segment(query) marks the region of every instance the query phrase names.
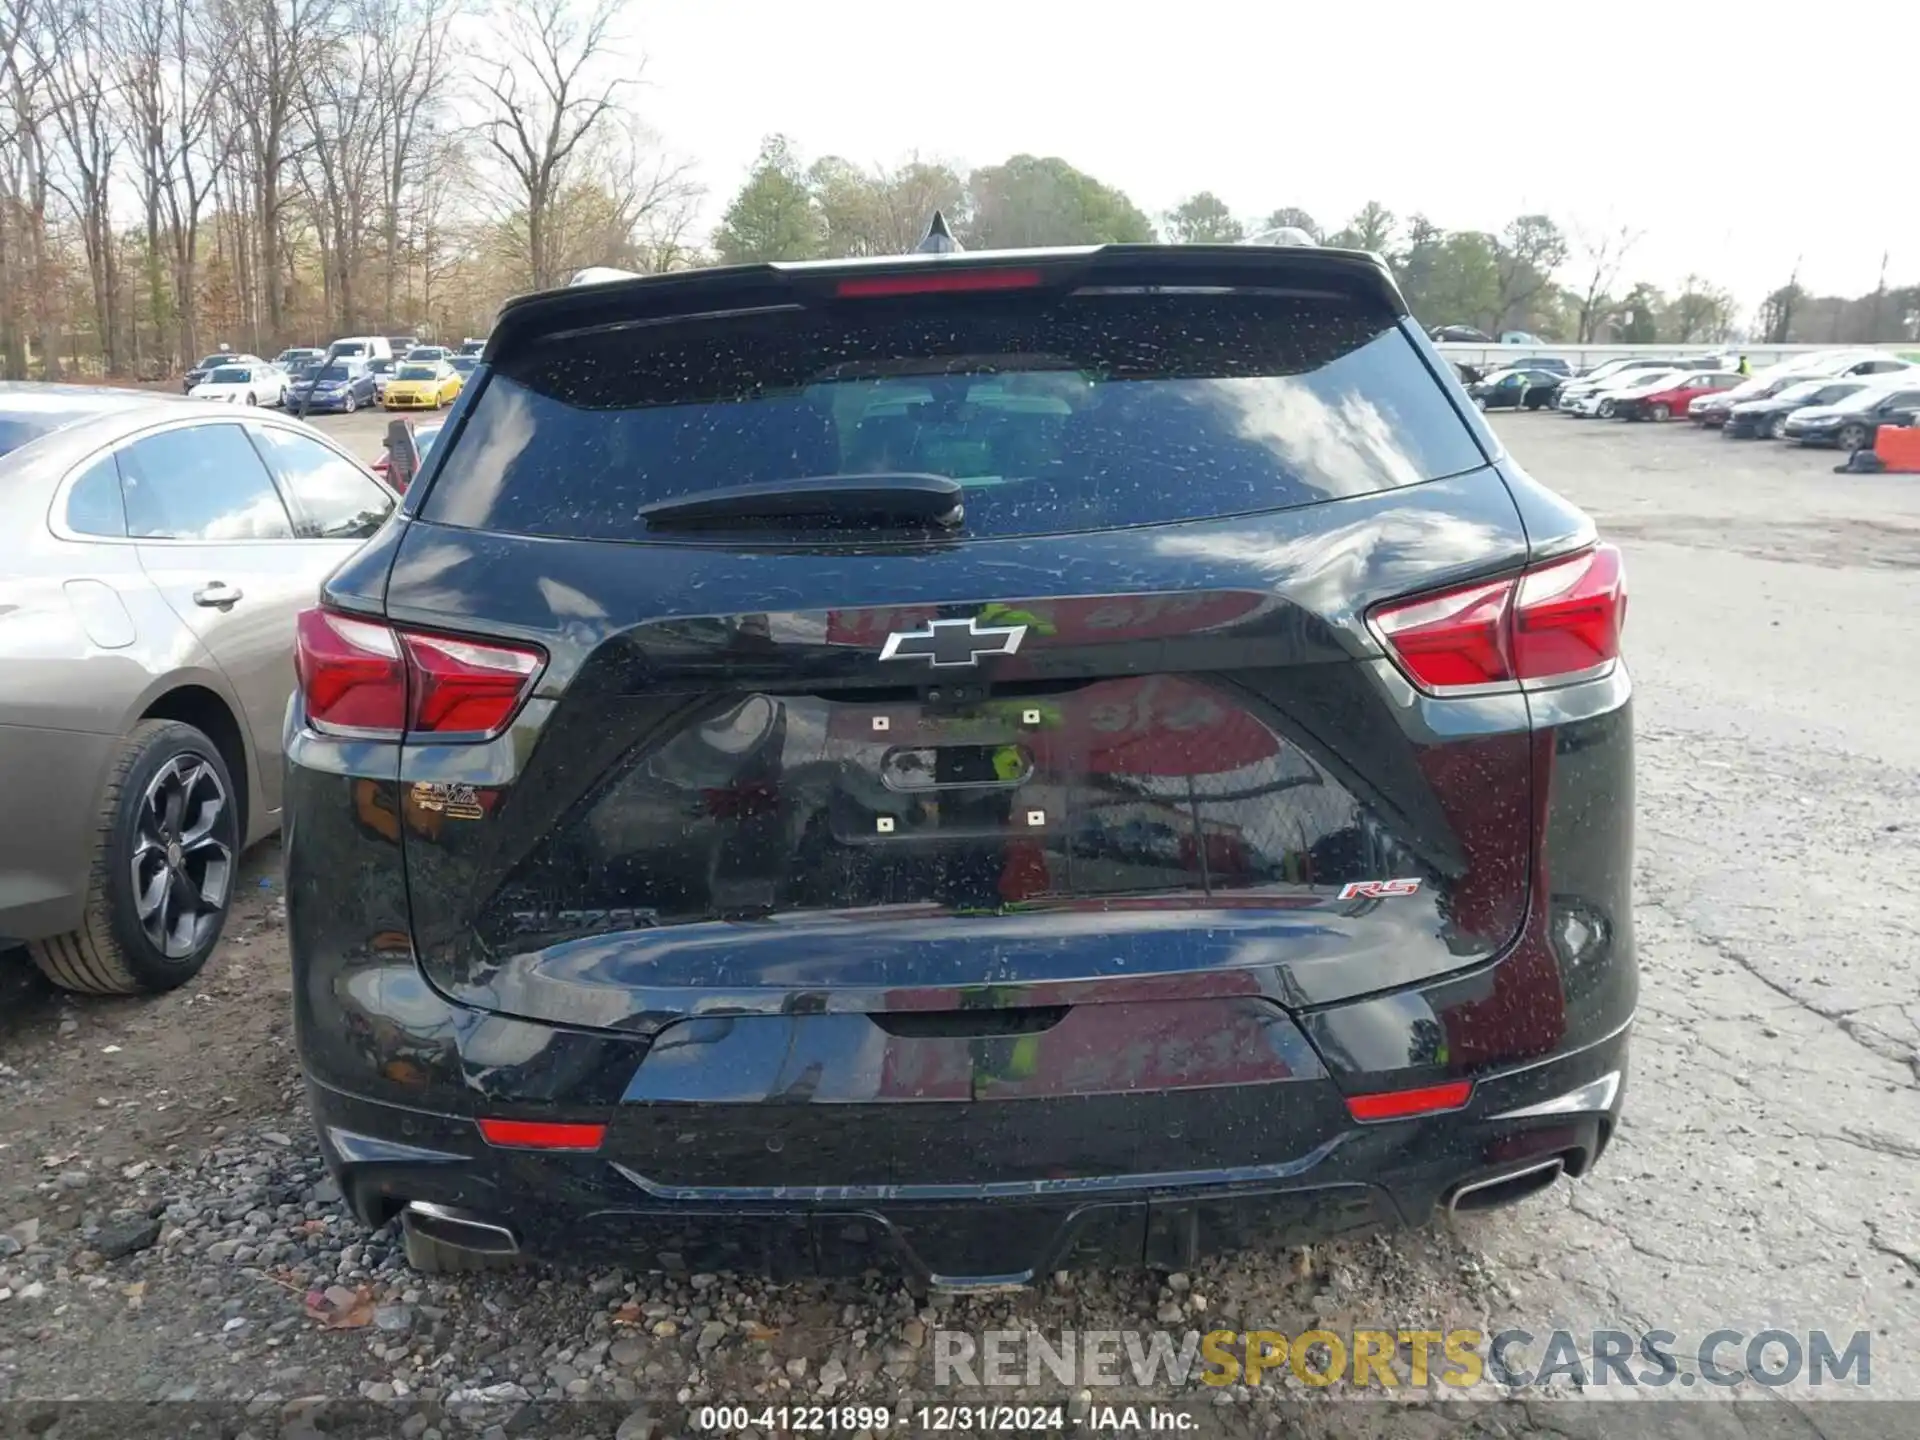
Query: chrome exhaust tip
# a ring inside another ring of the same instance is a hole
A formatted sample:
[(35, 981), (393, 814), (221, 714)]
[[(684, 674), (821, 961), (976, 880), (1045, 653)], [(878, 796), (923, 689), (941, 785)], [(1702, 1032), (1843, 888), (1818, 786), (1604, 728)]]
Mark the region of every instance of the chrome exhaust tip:
[(402, 1213), (402, 1225), (407, 1230), (440, 1242), (480, 1253), (509, 1255), (520, 1253), (517, 1238), (509, 1228), (460, 1209), (428, 1202), (410, 1201)]
[(1449, 1219), (1458, 1214), (1498, 1208), (1517, 1203), (1552, 1186), (1564, 1170), (1564, 1157), (1557, 1157), (1514, 1171), (1461, 1184), (1448, 1193), (1444, 1206)]

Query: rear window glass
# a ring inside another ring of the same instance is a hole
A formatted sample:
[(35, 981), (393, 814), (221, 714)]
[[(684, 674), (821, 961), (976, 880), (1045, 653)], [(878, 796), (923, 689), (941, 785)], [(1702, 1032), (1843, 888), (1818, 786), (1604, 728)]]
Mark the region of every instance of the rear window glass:
[(55, 429), (93, 418), (89, 413), (77, 410), (63, 410), (29, 416), (0, 414), (0, 457), (28, 444)]
[(1098, 529), (1268, 510), (1379, 491), (1473, 469), (1485, 458), (1422, 358), (1391, 318), (1348, 301), (1248, 294), (1105, 292), (1040, 303), (1012, 297), (963, 304), (881, 305), (856, 316), (845, 306), (601, 332), (538, 348), (494, 370), (424, 502), (424, 518), (458, 526), (575, 538), (645, 538), (639, 507), (730, 486), (842, 474), (906, 473), (948, 476), (965, 486), (966, 534), (978, 537)]

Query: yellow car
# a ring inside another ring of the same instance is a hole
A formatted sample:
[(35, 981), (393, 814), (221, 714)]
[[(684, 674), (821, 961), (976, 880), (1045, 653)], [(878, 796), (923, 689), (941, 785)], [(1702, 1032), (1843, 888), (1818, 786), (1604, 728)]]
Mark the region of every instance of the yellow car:
[(388, 384), (382, 402), (385, 409), (440, 409), (451, 403), (461, 393), (462, 378), (451, 366), (442, 361), (401, 363)]

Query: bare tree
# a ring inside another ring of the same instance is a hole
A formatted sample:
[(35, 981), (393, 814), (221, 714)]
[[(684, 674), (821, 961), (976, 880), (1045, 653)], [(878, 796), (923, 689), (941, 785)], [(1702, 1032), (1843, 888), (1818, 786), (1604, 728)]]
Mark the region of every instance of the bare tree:
[(162, 178), (172, 256), (172, 282), (179, 325), (178, 352), (182, 364), (190, 364), (200, 352), (199, 329), (200, 310), (199, 265), (202, 217), (223, 169), (231, 165), (236, 141), (231, 129), (217, 125), (220, 96), (208, 66), (204, 14), (196, 9), (196, 0), (163, 0), (171, 16), (169, 53), (165, 85), (171, 97), (171, 120), (166, 141), (167, 159)]
[(28, 372), (27, 337), (30, 319), (45, 374), (57, 377), (57, 355), (51, 309), (53, 288), (46, 225), (50, 181), (48, 152), (43, 140), (47, 103), (43, 33), (48, 19), (39, 0), (0, 0), (0, 235), (0, 366), (8, 378), (25, 378)]
[(1586, 279), (1579, 297), (1577, 313), (1579, 343), (1589, 343), (1597, 338), (1596, 331), (1608, 313), (1610, 292), (1618, 279), (1627, 257), (1644, 233), (1626, 225), (1597, 224), (1576, 221), (1573, 226), (1574, 240)]
[(385, 105), (376, 46), (343, 36), (317, 51), (300, 73), (300, 114), (309, 136), (297, 172), (308, 197), (321, 257), (326, 314), (347, 334), (360, 329), (361, 309), (355, 290), (370, 219), (380, 188), (379, 146), (383, 135), (378, 116)]
[(121, 139), (118, 108), (123, 101), (108, 62), (113, 50), (98, 13), (81, 3), (61, 4), (51, 15), (46, 62), (51, 114), (61, 146), (61, 167), (54, 182), (79, 226), (88, 267), (99, 350), (107, 373), (121, 372), (118, 261), (112, 214), (113, 177)]
[[(175, 12), (170, 0), (115, 0), (102, 13), (112, 55), (114, 77), (124, 102), (118, 109), (138, 182), (144, 227), (143, 267), (145, 272), (149, 320), (158, 352), (178, 353), (168, 333), (170, 292), (164, 277), (166, 265), (161, 238), (165, 182), (170, 165), (173, 95), (168, 86)], [(139, 326), (134, 325), (135, 361), (141, 360)]]
[(506, 194), (511, 223), (522, 232), (528, 273), (534, 288), (546, 288), (564, 279), (550, 237), (553, 207), (567, 185), (576, 155), (615, 112), (615, 96), (634, 76), (602, 76), (617, 48), (611, 26), (621, 0), (596, 0), (591, 10), (579, 16), (568, 0), (502, 0), (500, 36), (509, 58), (490, 62), (476, 56), (482, 71), (479, 84), (493, 112), (480, 129), (487, 145), (506, 170)]
[(339, 0), (212, 0), (214, 28), (226, 84), (223, 122), (234, 126), (242, 137), (254, 211), (253, 226), (265, 338), (256, 335), (255, 344), (278, 345), (285, 328), (287, 283), (283, 237), (288, 201), (287, 168), (295, 148), (303, 93), (302, 78), (308, 68), (322, 62), (333, 35)]
[(465, 7), (465, 0), (362, 0), (360, 24), (373, 45), (374, 66), (381, 102), (378, 107), (382, 308), (384, 324), (397, 323), (399, 292), (405, 270), (402, 233), (408, 194), (423, 182), (428, 158), (436, 148), (432, 143), (434, 123), (449, 86), (454, 22)]

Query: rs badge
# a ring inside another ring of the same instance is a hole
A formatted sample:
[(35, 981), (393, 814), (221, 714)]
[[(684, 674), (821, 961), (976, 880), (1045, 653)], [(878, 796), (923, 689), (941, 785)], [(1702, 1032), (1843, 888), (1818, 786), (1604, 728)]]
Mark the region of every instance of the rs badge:
[(1377, 899), (1410, 896), (1419, 892), (1422, 882), (1417, 878), (1394, 879), (1352, 882), (1343, 885), (1338, 898), (1342, 900), (1363, 899)]

